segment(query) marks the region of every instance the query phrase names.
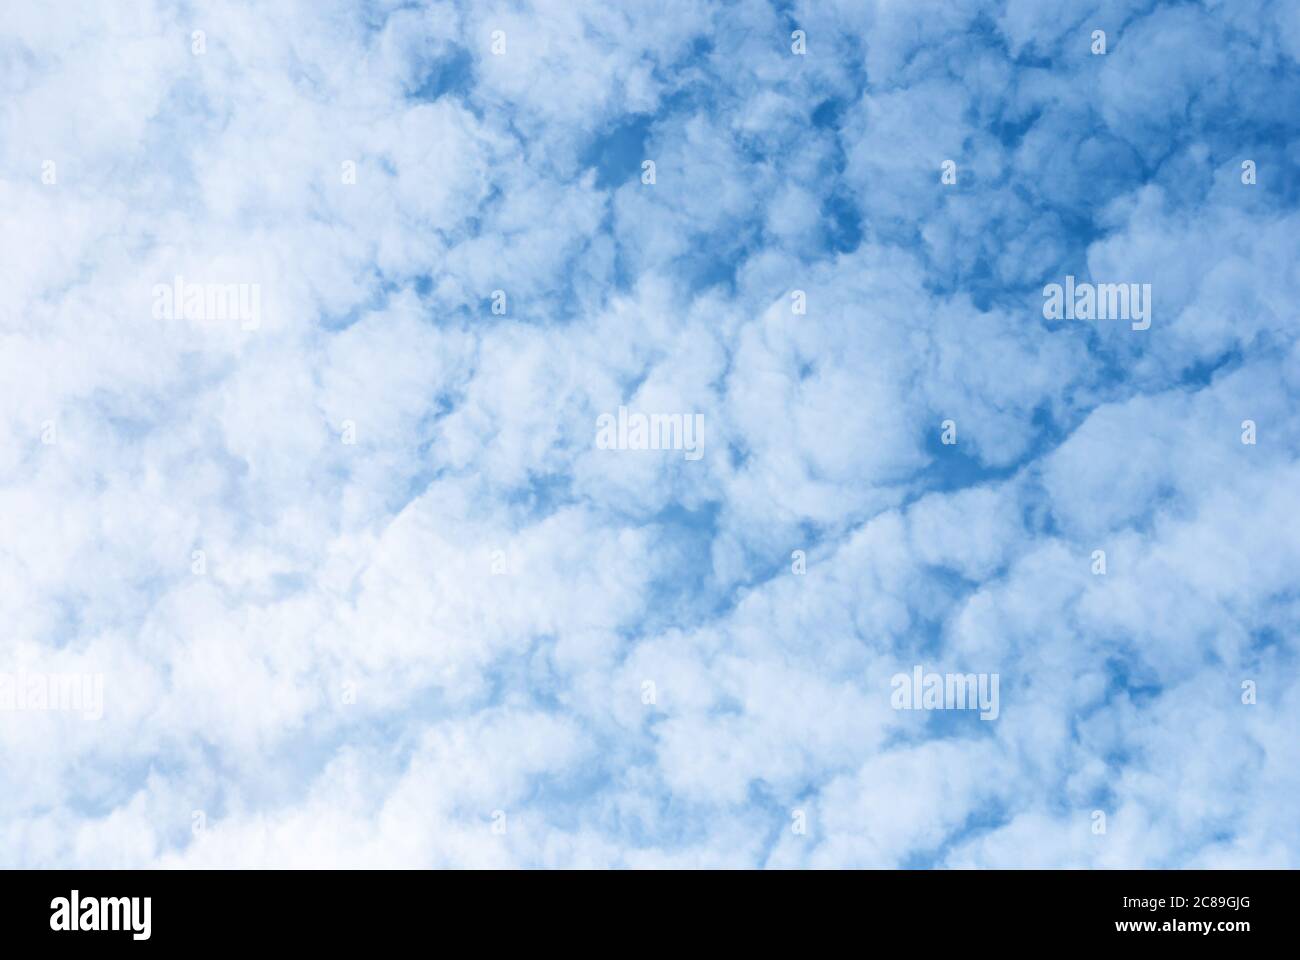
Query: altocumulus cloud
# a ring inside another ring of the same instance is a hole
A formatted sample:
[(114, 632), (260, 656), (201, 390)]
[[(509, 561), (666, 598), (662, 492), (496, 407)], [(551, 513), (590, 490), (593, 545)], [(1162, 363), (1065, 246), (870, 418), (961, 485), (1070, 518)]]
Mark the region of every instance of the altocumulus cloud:
[[(1300, 490), (1300, 269), (1300, 6), (1278, 0), (700, 3), (474, 2), (86, 3), (12, 5), (0, 24), (0, 667), (11, 693), (17, 678), (102, 678), (102, 717), (9, 697), (0, 706), (0, 859), (15, 866), (1300, 866), (1297, 648)], [(890, 677), (914, 669), (1000, 677), (997, 715), (891, 708)], [(1150, 324), (1045, 316), (1043, 290), (1066, 281), (1150, 284)], [(702, 418), (703, 453), (598, 447), (597, 419), (618, 410)], [(196, 309), (154, 310), (153, 291), (179, 277)], [(257, 295), (256, 325), (230, 291)]]

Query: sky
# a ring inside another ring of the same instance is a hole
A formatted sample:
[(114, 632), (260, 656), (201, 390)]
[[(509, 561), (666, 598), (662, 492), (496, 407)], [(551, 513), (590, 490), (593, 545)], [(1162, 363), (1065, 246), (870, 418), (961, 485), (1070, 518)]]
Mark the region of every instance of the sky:
[[(1141, 868), (1300, 867), (1300, 422), (1300, 3), (1264, 0), (664, 0), (651, 4), (577, 0), (176, 2), (8, 4), (0, 24), (0, 812), (0, 865), (12, 867)], [(897, 681), (922, 672), (998, 679), (996, 717), (968, 709), (897, 709)], [(1044, 290), (1067, 281), (1148, 290), (1149, 328), (1121, 316), (1049, 317)], [(599, 441), (597, 423), (620, 412), (700, 423), (696, 451)], [(95, 678), (81, 707), (24, 696), (65, 677)]]

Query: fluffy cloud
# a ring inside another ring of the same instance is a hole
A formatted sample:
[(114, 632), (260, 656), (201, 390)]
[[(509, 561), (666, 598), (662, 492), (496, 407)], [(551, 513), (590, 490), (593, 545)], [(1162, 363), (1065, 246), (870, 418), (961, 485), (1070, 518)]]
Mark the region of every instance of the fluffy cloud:
[[(103, 712), (0, 709), (0, 850), (17, 866), (1296, 866), (1296, 702), (1300, 348), (1295, 340), (1299, 21), (1288, 3), (742, 2), (720, 9), (688, 0), (624, 10), (597, 3), (141, 3), (17, 9), (0, 26), (0, 489), (0, 675), (103, 675)], [(1001, 677), (999, 717), (892, 709), (890, 678), (914, 667)], [(1042, 288), (1065, 279), (1152, 284), (1152, 325), (1044, 318)], [(704, 454), (598, 447), (595, 421), (617, 411), (704, 415)], [(259, 317), (159, 315), (156, 287), (257, 285)], [(1107, 31), (1108, 53), (1090, 53), (1092, 30)]]

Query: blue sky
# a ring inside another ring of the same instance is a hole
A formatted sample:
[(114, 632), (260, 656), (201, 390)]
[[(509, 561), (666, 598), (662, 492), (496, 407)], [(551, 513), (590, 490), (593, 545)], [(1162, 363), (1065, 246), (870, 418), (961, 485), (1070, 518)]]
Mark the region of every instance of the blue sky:
[[(0, 861), (9, 866), (964, 867), (1248, 867), (1300, 865), (1297, 627), (1300, 622), (1300, 363), (1296, 305), (1300, 296), (1300, 6), (1291, 3), (1002, 0), (699, 3), (95, 2), (17, 6), (0, 25), (0, 563), (0, 675), (103, 675), (103, 717), (34, 708), (0, 710)], [(999, 715), (893, 709), (890, 678), (919, 664), (935, 672), (999, 675)], [(1066, 280), (1151, 285), (1150, 329), (1119, 319), (1045, 320), (1043, 287)], [(704, 454), (599, 447), (596, 420), (619, 411), (703, 415)], [(200, 287), (257, 289), (258, 316), (159, 313), (156, 290), (177, 278)]]

